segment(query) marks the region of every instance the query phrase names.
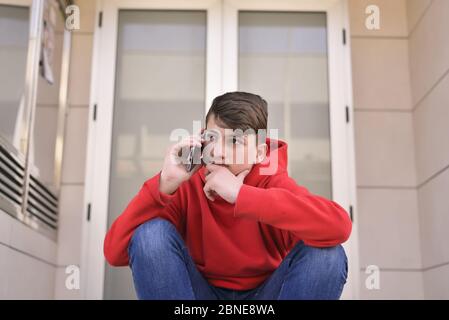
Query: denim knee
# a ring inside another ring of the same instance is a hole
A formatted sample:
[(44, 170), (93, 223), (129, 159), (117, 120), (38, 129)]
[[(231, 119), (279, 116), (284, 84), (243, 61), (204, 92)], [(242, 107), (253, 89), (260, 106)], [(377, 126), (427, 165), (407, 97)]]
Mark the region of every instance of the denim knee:
[(143, 255), (157, 259), (157, 257), (167, 251), (170, 245), (170, 240), (176, 231), (175, 227), (172, 223), (165, 219), (159, 218), (153, 218), (137, 227), (132, 236), (129, 244), (128, 251), (131, 264), (133, 259), (134, 260), (136, 256)]
[(304, 243), (299, 243), (295, 249), (298, 249), (296, 255), (294, 251), (289, 265), (300, 259), (306, 259), (308, 265), (309, 265), (314, 269), (321, 274), (324, 279), (330, 277), (339, 277), (346, 282), (348, 271), (348, 262), (346, 254), (342, 245), (338, 245), (333, 247), (313, 247), (302, 244)]

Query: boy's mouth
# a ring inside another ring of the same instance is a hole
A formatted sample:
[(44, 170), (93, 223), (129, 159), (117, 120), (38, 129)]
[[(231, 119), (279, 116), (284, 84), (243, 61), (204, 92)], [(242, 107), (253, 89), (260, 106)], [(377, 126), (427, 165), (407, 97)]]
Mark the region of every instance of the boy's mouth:
[(212, 161), (212, 162), (209, 163), (213, 164), (217, 166), (220, 166), (225, 168), (230, 169), (230, 165), (228, 164), (221, 163), (217, 163)]

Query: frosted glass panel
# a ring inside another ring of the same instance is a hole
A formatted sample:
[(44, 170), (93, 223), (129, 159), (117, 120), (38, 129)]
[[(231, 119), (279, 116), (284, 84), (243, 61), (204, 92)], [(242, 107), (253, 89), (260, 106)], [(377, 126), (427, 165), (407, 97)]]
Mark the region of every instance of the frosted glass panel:
[(26, 117), (25, 107), (23, 98), (25, 82), (26, 62), (28, 49), (29, 25), (29, 7), (23, 7), (4, 5), (0, 5), (0, 132), (1, 136), (21, 151), (21, 139), (23, 139), (23, 131), (27, 125), (24, 120)]
[[(110, 189), (108, 217), (109, 226), (124, 209), (140, 188), (144, 181), (158, 172), (161, 168), (166, 149), (170, 143), (169, 134), (173, 128), (184, 128), (192, 132), (192, 120), (200, 120), (204, 117), (205, 101), (206, 31), (206, 11), (145, 11), (125, 10), (119, 12), (116, 76), (110, 180)], [(107, 265), (105, 279), (105, 299), (122, 299), (135, 298), (130, 268), (111, 268)]]
[(278, 12), (251, 12), (241, 11), (239, 15), (239, 89), (245, 91), (259, 94), (267, 100), (269, 107), (268, 127), (279, 129), (279, 138), (289, 142), (289, 173), (298, 183), (306, 186), (311, 192), (332, 198), (331, 179), (328, 79), (326, 13)]

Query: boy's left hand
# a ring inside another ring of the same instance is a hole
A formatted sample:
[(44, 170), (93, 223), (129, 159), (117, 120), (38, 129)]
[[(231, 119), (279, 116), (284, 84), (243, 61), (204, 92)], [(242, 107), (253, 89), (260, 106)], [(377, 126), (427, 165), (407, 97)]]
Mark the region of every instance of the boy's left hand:
[(206, 176), (206, 181), (205, 185), (203, 189), (207, 198), (212, 201), (216, 200), (214, 199), (214, 192), (220, 196), (226, 201), (232, 204), (236, 201), (238, 194), (243, 183), (244, 178), (249, 172), (249, 170), (245, 170), (240, 173), (236, 176), (229, 170), (225, 167), (213, 164), (209, 164), (205, 167), (209, 173)]

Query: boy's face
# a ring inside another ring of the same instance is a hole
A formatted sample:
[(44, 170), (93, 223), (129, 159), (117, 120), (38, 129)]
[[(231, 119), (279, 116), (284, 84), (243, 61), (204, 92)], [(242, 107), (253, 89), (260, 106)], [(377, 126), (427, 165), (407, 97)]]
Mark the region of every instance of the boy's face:
[(245, 135), (231, 129), (220, 127), (215, 121), (214, 115), (211, 115), (206, 125), (206, 131), (211, 134), (207, 136), (204, 149), (204, 153), (210, 156), (210, 162), (223, 166), (230, 170), (235, 176), (245, 170), (250, 170), (254, 164), (263, 160), (266, 154), (267, 148), (266, 143), (256, 144), (256, 134)]

